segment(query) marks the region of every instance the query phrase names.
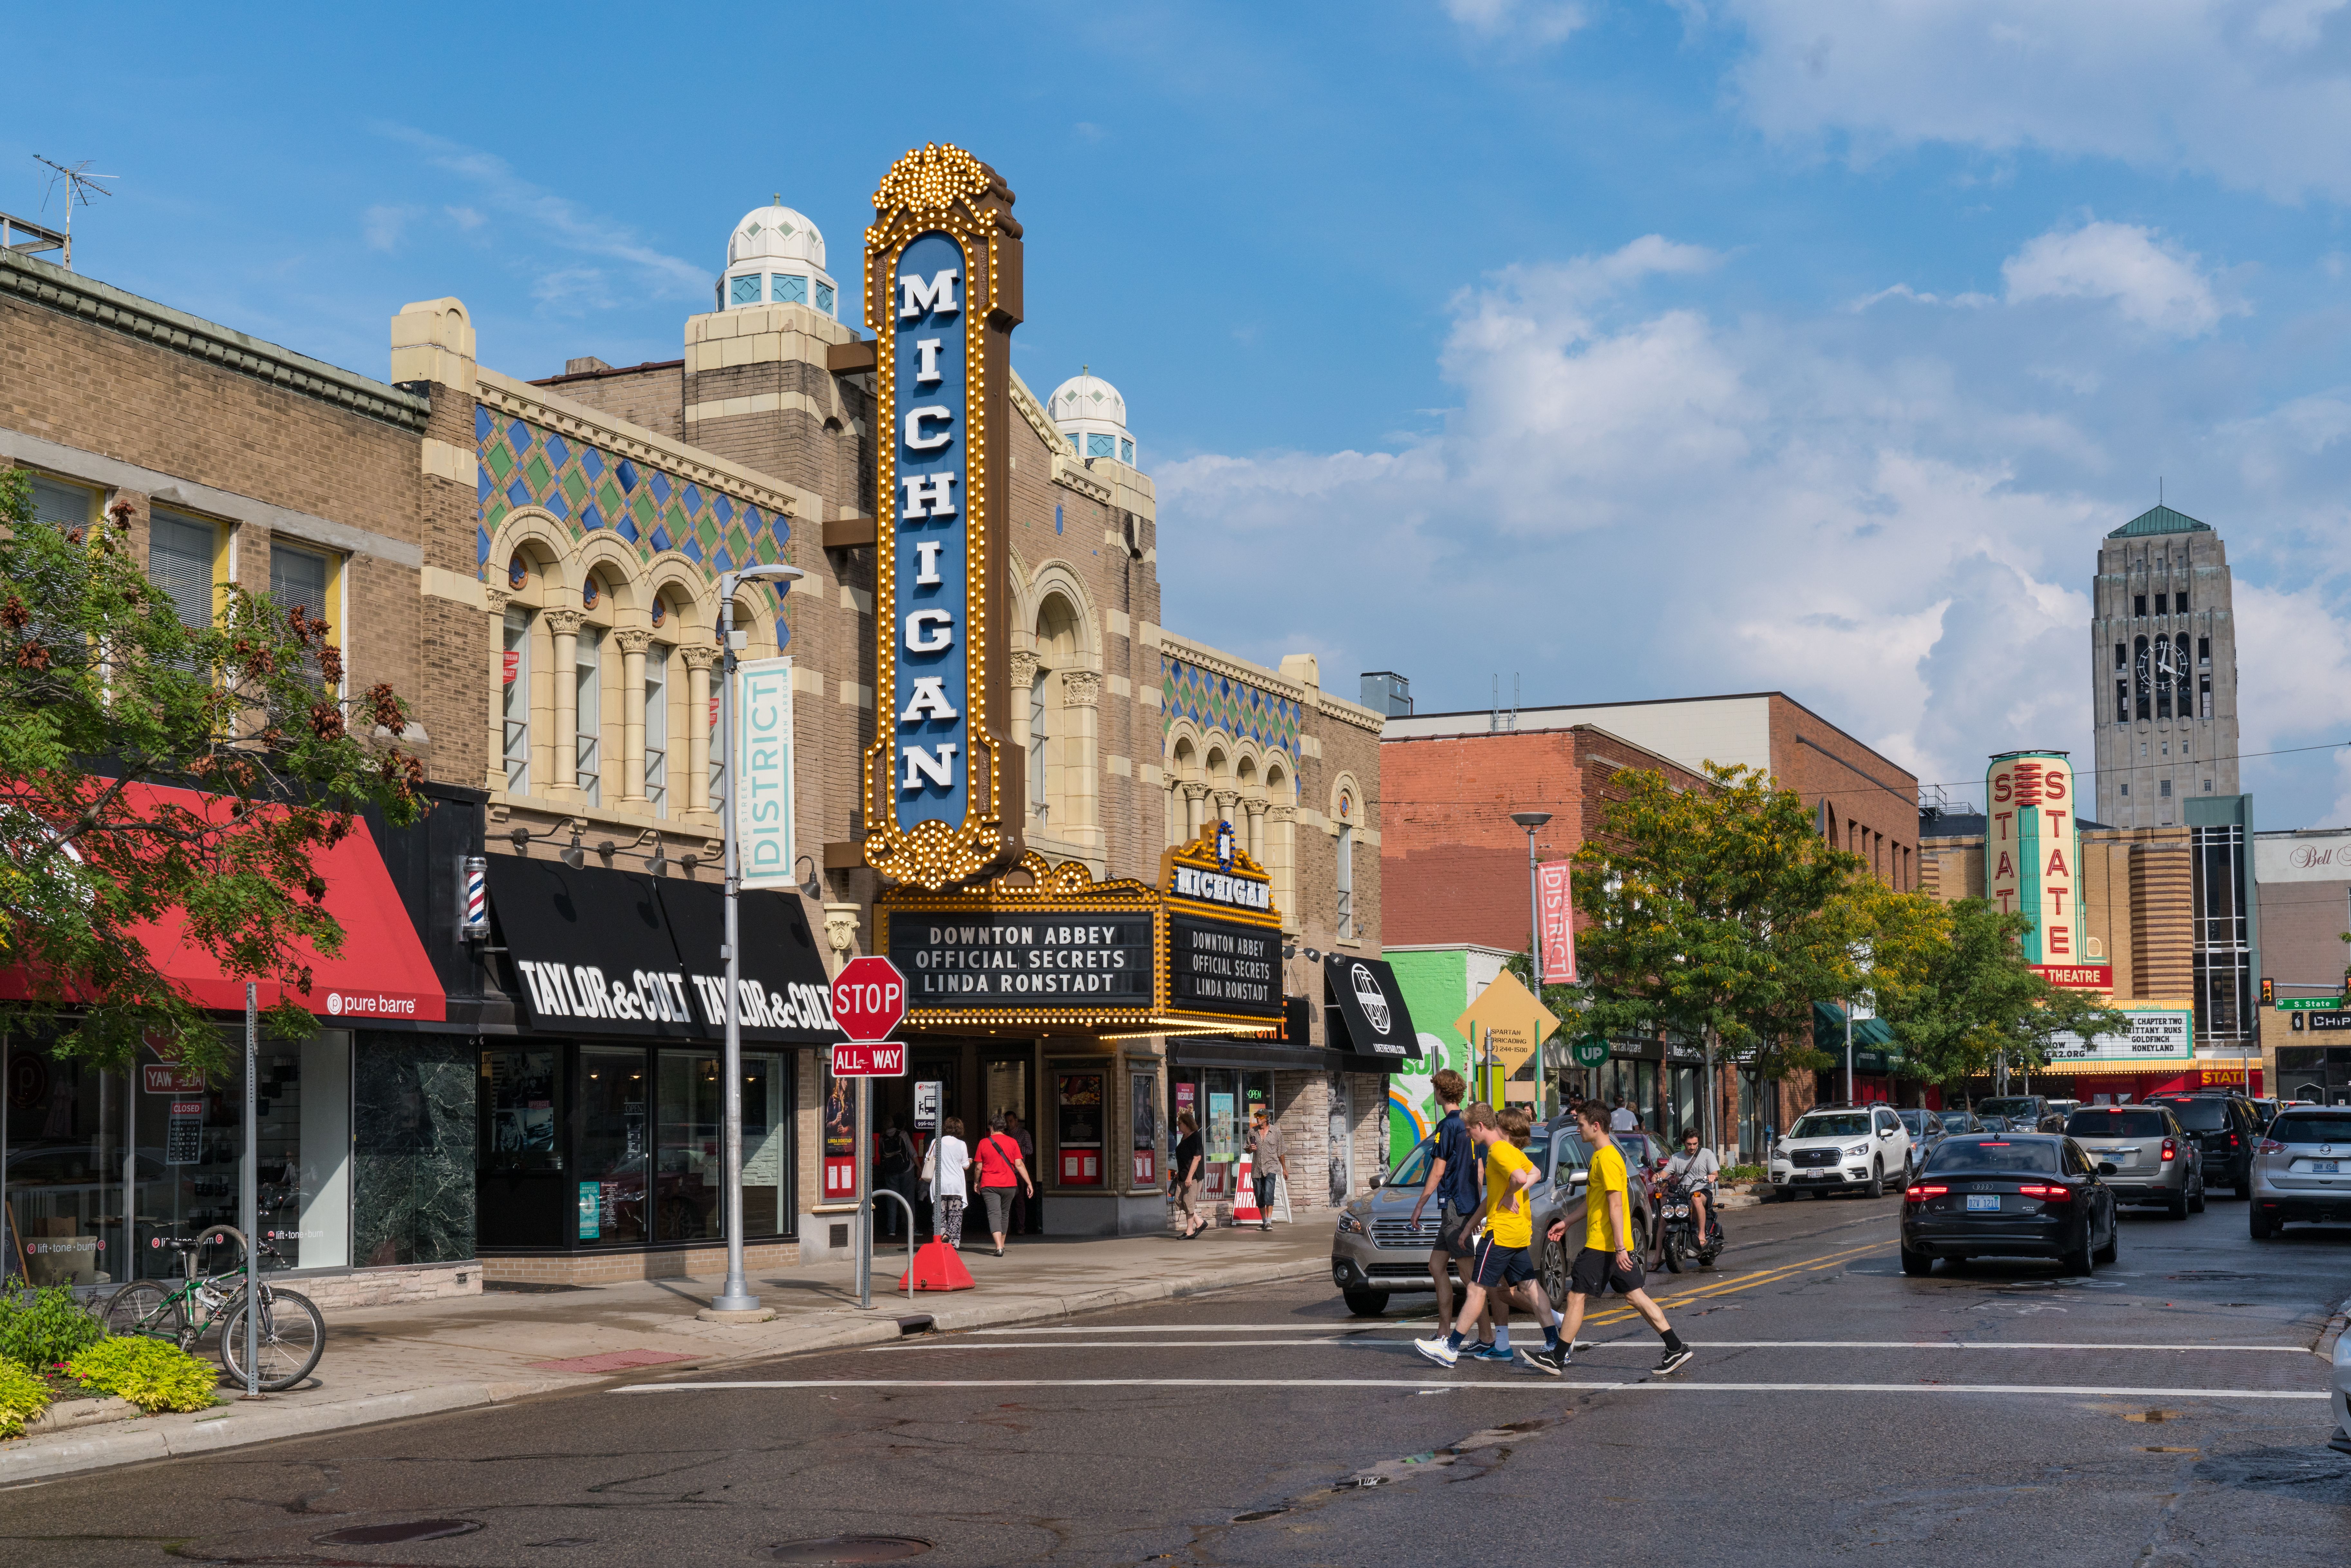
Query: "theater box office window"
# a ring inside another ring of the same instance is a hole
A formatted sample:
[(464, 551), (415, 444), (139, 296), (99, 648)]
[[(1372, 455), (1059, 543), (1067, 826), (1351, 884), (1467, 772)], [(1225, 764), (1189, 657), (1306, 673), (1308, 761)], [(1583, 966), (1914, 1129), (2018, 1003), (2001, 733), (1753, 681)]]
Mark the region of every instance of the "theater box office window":
[[(477, 1180), (485, 1254), (682, 1249), (724, 1245), (722, 898), (716, 883), (507, 856), (492, 856), (487, 879), (494, 925), (517, 1009), (517, 1038), (485, 1041), (477, 1053)], [(792, 1132), (804, 1050), (836, 1040), (823, 967), (797, 896), (754, 891), (741, 895), (744, 1218), (747, 1238), (777, 1242), (794, 1237), (798, 1198)]]

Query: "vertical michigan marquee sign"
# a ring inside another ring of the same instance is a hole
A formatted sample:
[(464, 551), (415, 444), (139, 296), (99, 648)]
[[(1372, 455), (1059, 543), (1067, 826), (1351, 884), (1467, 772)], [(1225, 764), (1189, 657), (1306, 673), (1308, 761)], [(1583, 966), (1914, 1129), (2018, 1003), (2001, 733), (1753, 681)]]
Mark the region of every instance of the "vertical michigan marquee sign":
[(1987, 779), (1986, 883), (1989, 899), (2001, 911), (2024, 914), (2035, 922), (2022, 939), (2026, 961), (2037, 967), (2068, 969), (2085, 966), (2077, 870), (2080, 855), (2073, 777), (2066, 752), (2007, 753), (1992, 758)]
[(886, 877), (934, 890), (975, 880), (1018, 861), (1021, 846), (1017, 810), (1025, 794), (1019, 751), (1008, 744), (1006, 564), (1010, 486), (1002, 449), (1010, 419), (1008, 337), (1023, 315), (1023, 246), (1010, 189), (988, 166), (956, 146), (928, 145), (896, 161), (874, 194), (875, 221), (866, 233), (865, 319), (877, 336), (877, 460), (875, 739), (864, 756), (865, 862)]

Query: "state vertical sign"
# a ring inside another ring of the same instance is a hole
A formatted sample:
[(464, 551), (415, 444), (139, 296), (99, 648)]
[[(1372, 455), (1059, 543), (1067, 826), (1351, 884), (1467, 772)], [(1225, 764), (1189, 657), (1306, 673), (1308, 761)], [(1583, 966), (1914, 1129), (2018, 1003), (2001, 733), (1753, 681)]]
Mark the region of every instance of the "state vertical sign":
[(1987, 776), (1986, 882), (1988, 897), (2002, 912), (2025, 914), (2034, 922), (2022, 940), (2027, 963), (2037, 966), (2078, 964), (2084, 948), (2077, 870), (2080, 857), (2074, 781), (2067, 753), (2044, 751), (2004, 754), (1992, 758)]
[(927, 145), (894, 162), (874, 196), (875, 221), (866, 233), (865, 319), (877, 336), (877, 460), (875, 739), (864, 756), (865, 862), (883, 876), (934, 890), (986, 877), (1019, 857), (1020, 753), (1010, 746), (1005, 533), (1008, 525), (1009, 335), (1023, 315), (1021, 226), (1012, 218), (1013, 193), (989, 166), (956, 146)]

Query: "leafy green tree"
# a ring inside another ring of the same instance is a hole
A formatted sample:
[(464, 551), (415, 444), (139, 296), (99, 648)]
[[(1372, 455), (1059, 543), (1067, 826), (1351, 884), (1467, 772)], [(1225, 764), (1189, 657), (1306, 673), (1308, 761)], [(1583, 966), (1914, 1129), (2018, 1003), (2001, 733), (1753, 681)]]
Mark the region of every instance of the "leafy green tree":
[(1831, 1062), (1810, 1044), (1813, 1000), (1846, 997), (1861, 988), (1873, 922), (1864, 862), (1823, 841), (1810, 812), (1792, 792), (1774, 789), (1761, 769), (1706, 763), (1708, 788), (1681, 789), (1656, 771), (1622, 771), (1614, 780), (1625, 793), (1606, 804), (1596, 831), (1578, 852), (1573, 879), (1576, 905), (1591, 923), (1579, 936), (1579, 962), (1591, 1004), (1584, 1028), (1600, 1033), (1647, 1035), (1662, 1030), (1708, 1045), (1712, 1059), (1730, 1061), (1753, 1089)]
[[(343, 700), (340, 656), (310, 606), (283, 606), (230, 585), (211, 624), (186, 626), (170, 596), (150, 584), (128, 549), (125, 506), (94, 528), (65, 530), (35, 520), (26, 476), (0, 471), (0, 968), (16, 973), (29, 998), (0, 1000), (0, 1031), (48, 1037), (54, 1051), (123, 1068), (144, 1042), (192, 1067), (224, 1070), (229, 1054), (208, 1015), (158, 968), (141, 927), (170, 918), (227, 974), (279, 983), (287, 995), (268, 1014), (273, 1034), (299, 1037), (316, 1026), (296, 999), (311, 990), (305, 946), (332, 956), (343, 942), (314, 858), (360, 827), (356, 812), (371, 805), (399, 826), (423, 810), (418, 762), (389, 743), (404, 730), (404, 707), (386, 685)], [(144, 798), (134, 785), (192, 787), (214, 799), (202, 813)]]
[(1927, 946), (1925, 961), (1909, 983), (1890, 989), (1881, 1003), (1880, 1013), (1892, 1025), (1912, 1074), (1940, 1086), (1957, 1086), (1992, 1072), (2003, 1059), (2012, 1071), (2045, 1067), (2057, 1037), (2073, 1034), (2086, 1040), (2130, 1030), (2129, 1017), (2087, 993), (2053, 986), (2024, 960), (2020, 942), (2032, 925), (2029, 915), (2001, 911), (1984, 899), (1964, 899), (1945, 906), (1940, 940)]

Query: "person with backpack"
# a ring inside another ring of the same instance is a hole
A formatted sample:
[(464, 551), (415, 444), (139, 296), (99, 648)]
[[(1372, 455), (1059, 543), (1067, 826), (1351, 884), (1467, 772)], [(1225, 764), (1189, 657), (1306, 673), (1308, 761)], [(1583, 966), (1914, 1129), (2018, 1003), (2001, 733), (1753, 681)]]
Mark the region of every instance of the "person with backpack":
[(1029, 1171), (1017, 1143), (1006, 1133), (1006, 1116), (999, 1113), (989, 1117), (989, 1134), (979, 1142), (976, 1157), (981, 1172), (980, 1187), (998, 1258), (1003, 1256), (1009, 1212), (1016, 1189), (1025, 1195), (1034, 1190)]

